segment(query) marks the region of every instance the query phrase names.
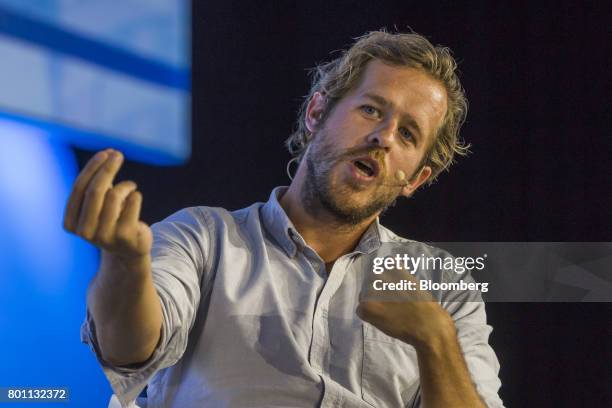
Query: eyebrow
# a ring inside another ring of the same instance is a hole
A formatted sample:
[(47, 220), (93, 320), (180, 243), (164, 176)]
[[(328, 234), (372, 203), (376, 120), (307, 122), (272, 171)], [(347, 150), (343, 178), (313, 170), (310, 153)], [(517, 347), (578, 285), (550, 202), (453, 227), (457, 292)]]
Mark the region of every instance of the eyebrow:
[[(371, 93), (367, 93), (363, 95), (363, 96), (385, 107), (390, 107), (394, 108), (395, 106), (392, 102), (380, 95)], [(409, 114), (405, 113), (402, 117), (403, 121), (407, 122), (411, 126), (416, 129), (416, 130), (420, 139), (423, 137), (423, 133), (416, 120)]]

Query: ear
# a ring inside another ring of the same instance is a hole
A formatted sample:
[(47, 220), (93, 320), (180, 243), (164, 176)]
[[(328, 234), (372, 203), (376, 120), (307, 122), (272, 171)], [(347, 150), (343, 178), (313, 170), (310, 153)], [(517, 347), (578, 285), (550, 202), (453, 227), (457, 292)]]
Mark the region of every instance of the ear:
[(320, 124), (323, 113), (325, 109), (326, 103), (326, 99), (324, 95), (320, 92), (315, 92), (309, 102), (306, 110), (306, 114), (305, 121), (307, 129), (312, 133), (315, 131)]
[(401, 195), (405, 197), (410, 197), (424, 182), (428, 180), (432, 173), (432, 169), (428, 166), (423, 166), (412, 178), (408, 183), (402, 190)]

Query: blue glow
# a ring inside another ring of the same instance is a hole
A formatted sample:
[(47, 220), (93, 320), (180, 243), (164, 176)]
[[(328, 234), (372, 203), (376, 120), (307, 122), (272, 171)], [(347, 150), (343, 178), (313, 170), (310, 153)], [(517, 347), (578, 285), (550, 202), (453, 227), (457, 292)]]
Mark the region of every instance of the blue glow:
[[(85, 315), (86, 288), (99, 264), (96, 248), (62, 230), (64, 206), (78, 171), (77, 163), (69, 145), (94, 150), (112, 147), (122, 150), (129, 159), (160, 165), (177, 165), (185, 162), (191, 153), (190, 104), (190, 2), (186, 0), (156, 0), (144, 3), (130, 0), (111, 5), (104, 1), (68, 2), (57, 0), (38, 0), (33, 3), (16, 0), (0, 0), (0, 106), (0, 387), (69, 387), (71, 402), (61, 406), (90, 407), (107, 406), (112, 391), (92, 352), (80, 342), (80, 327)], [(36, 406), (60, 406), (36, 402)]]
[(0, 377), (0, 384), (4, 386), (67, 386), (72, 390), (69, 406), (82, 407), (106, 406), (112, 391), (88, 347), (79, 342), (79, 328), (84, 317), (86, 288), (98, 265), (98, 254), (94, 247), (67, 233), (61, 227), (64, 206), (78, 169), (74, 154), (63, 145), (52, 142), (48, 134), (34, 127), (0, 118)]
[(73, 3), (57, 0), (45, 0), (34, 5), (14, 0), (0, 0), (0, 90), (0, 116), (42, 127), (66, 143), (84, 149), (116, 148), (124, 151), (129, 159), (164, 165), (182, 164), (190, 157), (191, 149), (190, 45), (189, 0), (155, 0), (146, 4), (131, 0), (112, 5), (100, 0)]
[[(30, 132), (40, 129), (47, 133), (39, 132), (55, 142), (64, 142), (64, 144), (69, 144), (74, 140), (79, 139), (78, 148), (87, 149), (96, 151), (111, 147), (120, 150), (128, 159), (145, 162), (161, 166), (169, 166), (183, 163), (189, 156), (190, 152), (185, 152), (186, 156), (173, 154), (144, 146), (120, 137), (113, 137), (107, 134), (103, 134), (95, 132), (75, 129), (61, 124), (21, 115), (17, 115), (0, 111), (0, 121), (7, 123), (12, 122), (11, 126), (22, 125), (24, 129), (30, 129)], [(184, 119), (188, 122), (188, 117)], [(188, 143), (191, 141), (189, 136)]]

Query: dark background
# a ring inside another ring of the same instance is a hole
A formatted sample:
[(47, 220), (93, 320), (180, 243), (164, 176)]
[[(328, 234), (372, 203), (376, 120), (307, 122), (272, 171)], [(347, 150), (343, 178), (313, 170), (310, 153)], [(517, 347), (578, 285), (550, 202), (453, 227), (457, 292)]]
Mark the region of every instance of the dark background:
[[(160, 168), (127, 162), (120, 178), (136, 180), (144, 196), (143, 220), (152, 223), (186, 206), (207, 205), (236, 209), (267, 199), (273, 186), (289, 183), (284, 169), (289, 157), (282, 144), (292, 129), (301, 97), (308, 92), (307, 68), (330, 58), (330, 52), (350, 45), (353, 38), (382, 27), (406, 31), (407, 27), (427, 36), (434, 43), (450, 47), (458, 60), (471, 108), (461, 135), (473, 145), (473, 154), (456, 165), (435, 184), (417, 193), (414, 199), (401, 202), (384, 216), (383, 223), (401, 235), (423, 241), (612, 241), (610, 213), (612, 206), (610, 110), (610, 9), (601, 5), (570, 2), (440, 2), (425, 5), (411, 1), (193, 1), (193, 156), (187, 165), (176, 168)], [(577, 303), (493, 303), (488, 305), (489, 322), (495, 327), (491, 340), (501, 362), (502, 398), (509, 407), (612, 407), (612, 303)], [(83, 164), (92, 153), (79, 152), (79, 161)]]

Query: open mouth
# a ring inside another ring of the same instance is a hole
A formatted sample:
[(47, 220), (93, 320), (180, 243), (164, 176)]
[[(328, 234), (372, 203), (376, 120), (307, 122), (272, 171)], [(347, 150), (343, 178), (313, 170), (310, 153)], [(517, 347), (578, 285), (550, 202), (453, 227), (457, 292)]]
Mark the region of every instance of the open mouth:
[(364, 176), (370, 178), (378, 176), (379, 168), (378, 164), (375, 159), (367, 158), (360, 158), (353, 161), (353, 163), (357, 170)]

